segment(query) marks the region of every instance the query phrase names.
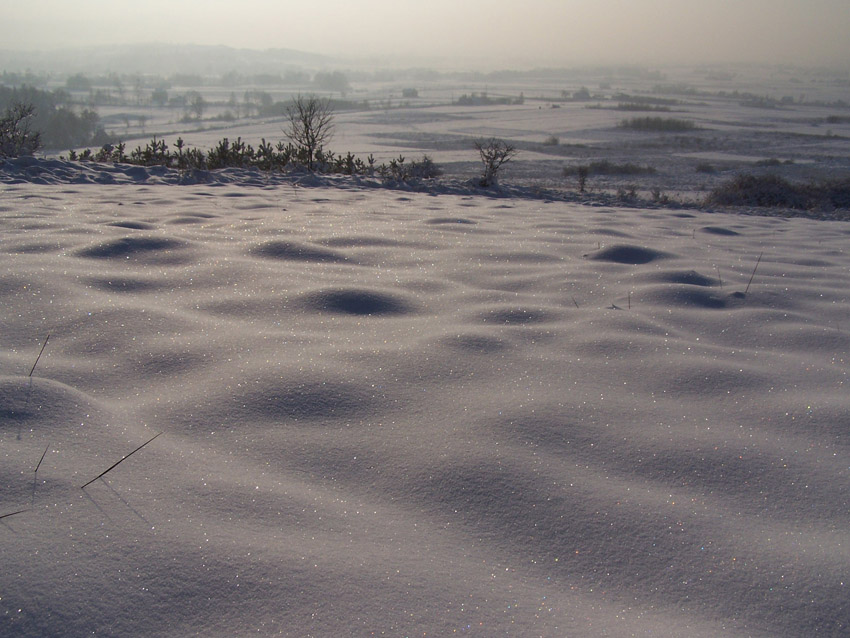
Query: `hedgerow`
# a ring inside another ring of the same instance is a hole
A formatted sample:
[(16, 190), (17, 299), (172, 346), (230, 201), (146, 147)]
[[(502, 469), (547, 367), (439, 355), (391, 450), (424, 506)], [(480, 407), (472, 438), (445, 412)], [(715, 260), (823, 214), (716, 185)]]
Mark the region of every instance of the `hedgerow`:
[(621, 121), (618, 126), (621, 128), (639, 131), (654, 132), (682, 132), (695, 130), (697, 127), (693, 121), (674, 118), (648, 117), (637, 117)]
[(584, 168), (584, 172), (589, 175), (650, 175), (656, 173), (656, 169), (649, 165), (644, 166), (631, 163), (624, 163), (620, 164), (614, 163), (608, 160), (602, 160), (589, 163), (588, 165), (570, 166), (563, 167), (563, 172), (564, 176), (578, 175)]
[(714, 189), (707, 197), (707, 203), (723, 205), (784, 208), (799, 210), (817, 210), (850, 209), (850, 178), (813, 183), (794, 183), (774, 174), (762, 175), (742, 174)]

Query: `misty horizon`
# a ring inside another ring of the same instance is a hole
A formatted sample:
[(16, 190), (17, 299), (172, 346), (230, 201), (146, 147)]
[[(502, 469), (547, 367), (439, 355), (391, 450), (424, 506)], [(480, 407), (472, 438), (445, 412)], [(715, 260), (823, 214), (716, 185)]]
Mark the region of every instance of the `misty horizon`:
[(850, 11), (841, 0), (791, 1), (780, 5), (766, 0), (747, 0), (732, 9), (695, 1), (641, 0), (624, 5), (610, 0), (592, 3), (537, 0), (526, 3), (470, 0), (461, 4), (438, 0), (427, 5), (369, 0), (353, 5), (331, 1), (314, 8), (303, 3), (250, 0), (236, 5), (224, 2), (182, 2), (177, 5), (160, 0), (137, 4), (85, 0), (71, 5), (53, 0), (37, 0), (5, 8), (0, 33), (5, 51), (20, 54), (115, 45), (217, 45), (239, 50), (266, 51), (279, 49), (364, 63), (377, 61), (386, 66), (427, 65), (445, 68), (521, 68), (593, 65), (671, 65), (778, 64), (798, 66), (846, 67), (850, 58)]

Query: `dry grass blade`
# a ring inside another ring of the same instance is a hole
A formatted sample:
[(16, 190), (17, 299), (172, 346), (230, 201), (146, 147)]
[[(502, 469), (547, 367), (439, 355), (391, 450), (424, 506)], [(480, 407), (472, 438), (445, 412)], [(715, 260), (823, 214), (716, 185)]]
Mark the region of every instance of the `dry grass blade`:
[(745, 289), (744, 294), (746, 295), (753, 280), (760, 262), (763, 255), (763, 251), (759, 256), (751, 276), (747, 285)]
[(22, 509), (16, 511), (1, 515), (0, 514), (0, 519), (4, 519), (22, 513), (29, 511), (29, 509)]
[(147, 445), (163, 433), (162, 431), (138, 447), (128, 454), (124, 456), (118, 461), (95, 477), (80, 487), (83, 489), (93, 482), (102, 477), (113, 469), (122, 462)]
[(48, 334), (36, 359), (29, 374), (29, 377), (32, 377), (35, 369), (45, 349), (50, 337), (50, 334)]
[(36, 475), (43, 461), (50, 446), (48, 444), (45, 449), (40, 459), (35, 468), (34, 472)]

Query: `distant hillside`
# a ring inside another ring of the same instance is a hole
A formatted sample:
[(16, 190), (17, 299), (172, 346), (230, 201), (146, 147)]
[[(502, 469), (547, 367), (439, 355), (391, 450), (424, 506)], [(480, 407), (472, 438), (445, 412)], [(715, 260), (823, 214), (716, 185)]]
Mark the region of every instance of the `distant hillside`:
[(189, 73), (205, 75), (219, 75), (232, 71), (255, 74), (266, 73), (277, 73), (286, 69), (319, 69), (331, 64), (331, 58), (321, 55), (286, 49), (254, 50), (217, 46), (158, 44), (139, 44), (115, 45), (47, 51), (20, 51), (0, 50), (0, 71), (21, 72), (29, 70), (35, 72), (100, 74), (109, 72), (169, 75), (177, 73)]

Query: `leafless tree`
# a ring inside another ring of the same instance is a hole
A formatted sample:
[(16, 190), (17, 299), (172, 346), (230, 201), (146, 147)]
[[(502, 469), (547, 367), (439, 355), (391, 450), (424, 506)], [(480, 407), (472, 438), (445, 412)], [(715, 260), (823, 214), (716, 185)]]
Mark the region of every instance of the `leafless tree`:
[(497, 184), (498, 173), (501, 167), (512, 159), (518, 152), (514, 146), (496, 138), (491, 138), (486, 140), (479, 140), (475, 142), (475, 147), (479, 152), (484, 168), (483, 174), (479, 183), (481, 186), (486, 187)]
[(194, 115), (198, 120), (202, 119), (203, 113), (207, 106), (207, 102), (199, 92), (194, 90), (188, 92), (186, 96), (187, 102), (187, 107)]
[(293, 144), (306, 163), (307, 169), (313, 172), (316, 168), (316, 155), (332, 137), (334, 125), (334, 113), (329, 99), (312, 95), (304, 96), (300, 95), (293, 99), (286, 110), (288, 125), (284, 132), (287, 137)]

